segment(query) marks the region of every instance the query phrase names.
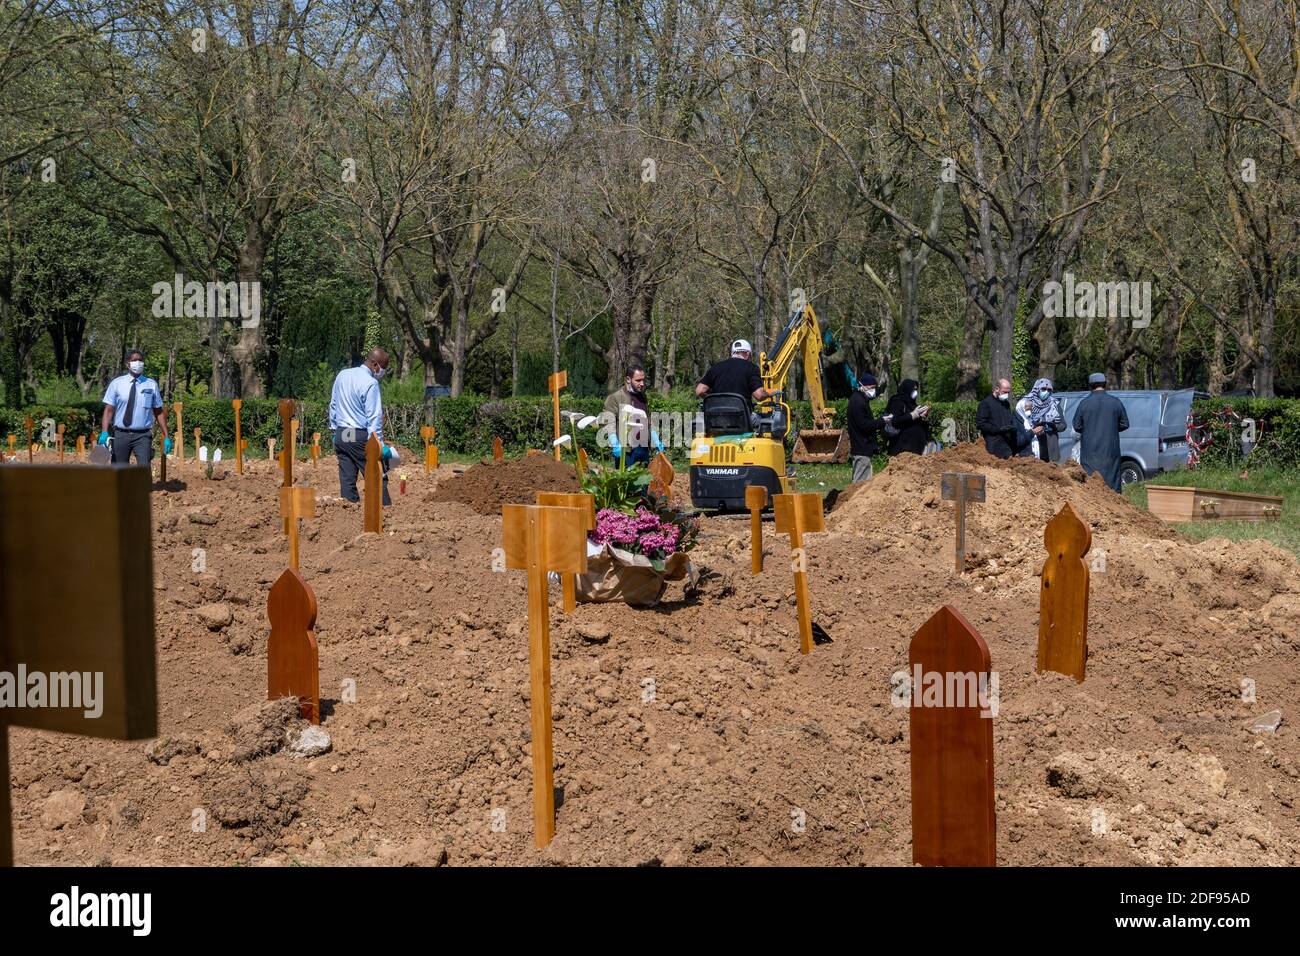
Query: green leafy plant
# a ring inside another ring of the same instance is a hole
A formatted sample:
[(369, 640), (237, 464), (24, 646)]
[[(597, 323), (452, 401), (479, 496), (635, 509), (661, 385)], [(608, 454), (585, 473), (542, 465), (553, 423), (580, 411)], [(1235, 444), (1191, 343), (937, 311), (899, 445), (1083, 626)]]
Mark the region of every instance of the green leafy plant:
[(596, 510), (615, 510), (629, 515), (634, 513), (645, 501), (652, 477), (647, 467), (636, 465), (624, 469), (596, 466), (590, 469), (582, 480), (582, 492), (593, 495)]

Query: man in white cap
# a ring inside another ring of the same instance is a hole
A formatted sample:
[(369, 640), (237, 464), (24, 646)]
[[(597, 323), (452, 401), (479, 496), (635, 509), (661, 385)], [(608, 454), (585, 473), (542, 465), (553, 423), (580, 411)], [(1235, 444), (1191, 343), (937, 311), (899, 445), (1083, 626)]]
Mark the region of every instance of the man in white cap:
[(1092, 373), (1088, 379), (1090, 394), (1081, 401), (1074, 416), (1073, 427), (1079, 435), (1080, 451), (1079, 461), (1085, 473), (1099, 472), (1111, 490), (1121, 492), (1121, 454), (1119, 434), (1130, 426), (1122, 401), (1106, 393), (1106, 376), (1102, 373)]
[(748, 340), (738, 339), (732, 343), (730, 358), (717, 363), (710, 367), (696, 387), (696, 398), (701, 398), (710, 393), (732, 393), (744, 396), (752, 412), (752, 402), (780, 394), (776, 391), (770, 391), (763, 386), (758, 367), (750, 360), (752, 349)]

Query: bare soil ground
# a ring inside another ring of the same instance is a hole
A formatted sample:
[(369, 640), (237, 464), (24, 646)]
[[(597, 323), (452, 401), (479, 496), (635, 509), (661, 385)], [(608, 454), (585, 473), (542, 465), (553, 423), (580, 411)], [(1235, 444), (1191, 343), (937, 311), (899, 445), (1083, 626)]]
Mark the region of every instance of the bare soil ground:
[[(657, 609), (584, 604), (567, 620), (552, 590), (556, 786), (563, 791), (554, 844), (534, 850), (531, 823), (526, 598), (522, 573), (492, 571), (502, 525), (492, 498), (520, 491), (490, 464), (456, 483), (457, 465), (426, 478), (415, 465), (394, 470), (383, 535), (363, 535), (360, 507), (339, 501), (334, 460), (297, 468), (299, 479), (318, 488), (317, 518), (303, 522), (302, 572), (317, 594), (324, 723), (334, 750), (316, 758), (294, 758), (280, 746), (294, 709), (265, 702), (266, 593), (287, 562), (272, 465), (250, 461), (246, 476), (205, 481), (190, 464), (183, 489), (155, 492), (153, 521), (161, 735), (156, 742), (119, 743), (11, 729), (16, 857), (21, 864), (909, 864), (911, 856), (907, 711), (891, 704), (891, 675), (905, 669), (910, 635), (943, 603), (953, 603), (987, 640), (1000, 681), (1000, 712), (994, 723), (999, 863), (1026, 865), (1294, 865), (1300, 862), (1298, 704), (1300, 668), (1300, 563), (1269, 543), (1188, 542), (1076, 469), (994, 460), (970, 445), (932, 457), (898, 459), (871, 482), (841, 495), (822, 535), (808, 536), (814, 618), (834, 640), (800, 656), (787, 542), (767, 529), (768, 569), (751, 577), (746, 519), (708, 518), (694, 559), (704, 575), (696, 592), (673, 583)], [(1042, 526), (1067, 499), (1090, 524), (1106, 563), (1092, 577), (1087, 681), (1035, 672)], [(988, 474), (988, 502), (971, 506), (968, 573), (952, 572), (953, 508), (939, 499), (939, 474), (957, 469)], [(1285, 716), (1276, 734), (1252, 732), (1251, 723), (1278, 708)], [(1255, 681), (1257, 701), (1243, 702), (1242, 678)], [(548, 458), (511, 466), (546, 470)]]

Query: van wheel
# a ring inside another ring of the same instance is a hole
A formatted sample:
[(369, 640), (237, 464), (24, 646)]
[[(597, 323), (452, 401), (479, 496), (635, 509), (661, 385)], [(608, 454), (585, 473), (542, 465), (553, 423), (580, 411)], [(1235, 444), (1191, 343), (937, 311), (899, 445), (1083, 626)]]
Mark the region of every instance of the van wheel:
[(1141, 467), (1138, 463), (1130, 459), (1124, 459), (1121, 463), (1121, 469), (1120, 476), (1121, 486), (1144, 480), (1145, 476)]

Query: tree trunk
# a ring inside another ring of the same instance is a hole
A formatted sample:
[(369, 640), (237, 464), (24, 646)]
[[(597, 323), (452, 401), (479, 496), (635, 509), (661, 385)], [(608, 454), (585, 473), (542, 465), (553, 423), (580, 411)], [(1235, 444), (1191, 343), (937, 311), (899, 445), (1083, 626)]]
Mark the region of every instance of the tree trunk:
[(987, 322), (984, 313), (968, 300), (963, 318), (963, 336), (957, 365), (956, 384), (956, 400), (961, 401), (972, 401), (979, 398), (979, 381), (982, 365), (982, 355)]

